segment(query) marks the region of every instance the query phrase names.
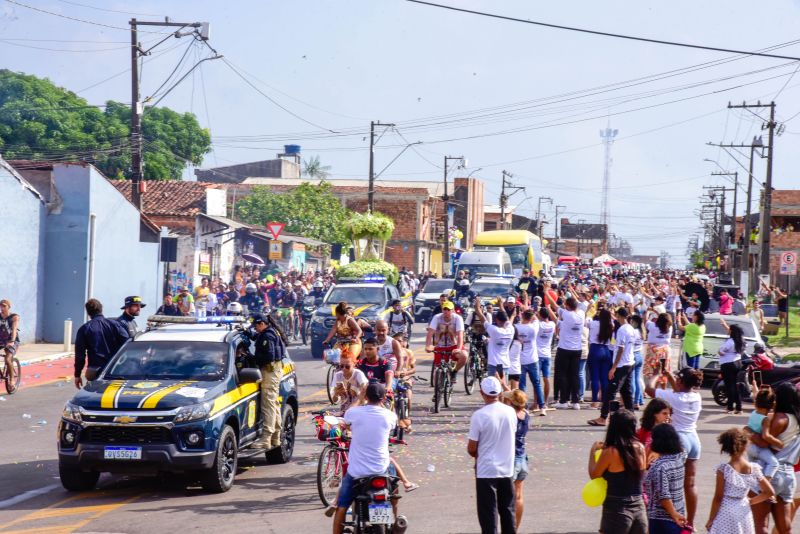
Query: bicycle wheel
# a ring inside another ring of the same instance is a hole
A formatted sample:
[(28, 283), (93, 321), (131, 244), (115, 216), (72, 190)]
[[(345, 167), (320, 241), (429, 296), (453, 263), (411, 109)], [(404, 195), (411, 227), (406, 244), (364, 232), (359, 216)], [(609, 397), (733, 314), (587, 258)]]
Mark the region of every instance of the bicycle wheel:
[(436, 367), (434, 374), (433, 384), (434, 382), (433, 413), (439, 413), (439, 406), (442, 401), (444, 394), (444, 386), (445, 382), (444, 371), (440, 368)]
[(310, 332), (310, 320), (303, 320), (301, 326), (301, 337), (303, 345), (307, 345)]
[(406, 417), (406, 399), (403, 397), (399, 397), (395, 402), (395, 412), (397, 416), (398, 420), (396, 431), (396, 438), (402, 441), (404, 433), (404, 429), (401, 423)]
[(475, 361), (473, 351), (471, 348), (470, 352), (470, 356), (467, 364), (464, 368), (464, 377), (465, 391), (467, 395), (471, 395), (473, 392), (476, 379), (476, 374)]
[(448, 369), (445, 373), (446, 376), (444, 382), (443, 388), (444, 406), (449, 408), (454, 387), (451, 377), (452, 375), (450, 370)]
[(435, 387), (435, 380), (434, 382), (435, 374), (436, 367), (432, 362), (431, 367), (429, 383), (430, 387)]
[(5, 369), (4, 381), (6, 390), (8, 395), (12, 395), (18, 390), (21, 379), (21, 368), (19, 360), (13, 357), (12, 362), (14, 377), (13, 382), (9, 377), (8, 369)]
[(336, 500), (337, 493), (343, 477), (342, 468), (342, 462), (340, 462), (340, 453), (334, 445), (328, 444), (322, 451), (319, 457), (316, 476), (318, 493), (323, 505), (330, 506), (334, 504)]
[(301, 319), (300, 315), (296, 314), (295, 313), (293, 323), (294, 321), (294, 336), (295, 340), (300, 339), (301, 337), (301, 330), (303, 325), (301, 323)]
[(335, 385), (333, 382), (334, 376), (336, 372), (336, 367), (329, 364), (327, 373), (326, 382), (326, 390), (329, 401), (332, 405), (334, 403), (333, 397)]

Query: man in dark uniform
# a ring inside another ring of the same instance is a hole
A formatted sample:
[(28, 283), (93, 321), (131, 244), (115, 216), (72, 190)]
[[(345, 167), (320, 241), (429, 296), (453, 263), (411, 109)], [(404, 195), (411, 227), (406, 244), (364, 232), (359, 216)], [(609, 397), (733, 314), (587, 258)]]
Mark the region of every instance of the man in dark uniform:
[(75, 385), (79, 390), (82, 386), (81, 374), (88, 358), (88, 366), (102, 370), (118, 350), (130, 337), (125, 327), (119, 321), (106, 319), (102, 314), (102, 305), (97, 299), (90, 299), (85, 303), (85, 308), (90, 320), (79, 328), (75, 341), (75, 362), (74, 379)]
[(282, 338), (268, 318), (260, 314), (256, 314), (253, 318), (255, 349), (254, 360), (262, 372), (261, 391), (261, 403), (262, 425), (263, 431), (260, 437), (252, 446), (256, 448), (272, 449), (280, 446), (281, 429), (282, 425), (280, 394), (280, 385), (283, 374), (283, 365), (282, 361), (285, 350)]
[(130, 338), (134, 338), (138, 330), (138, 326), (136, 323), (135, 318), (140, 315), (140, 310), (146, 306), (141, 300), (140, 296), (129, 296), (125, 298), (124, 306), (120, 308), (124, 311), (117, 319), (127, 331)]

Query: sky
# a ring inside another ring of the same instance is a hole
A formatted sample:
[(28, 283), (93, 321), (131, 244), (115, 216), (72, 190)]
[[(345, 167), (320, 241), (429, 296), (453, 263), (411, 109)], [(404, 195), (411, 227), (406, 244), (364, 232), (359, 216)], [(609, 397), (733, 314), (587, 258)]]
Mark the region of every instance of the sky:
[[(177, 111), (192, 111), (212, 133), (213, 149), (201, 166), (208, 167), (274, 158), (285, 144), (300, 144), (306, 159), (317, 155), (335, 178), (365, 178), (368, 170), (369, 120), (397, 124), (380, 137), (376, 151), (376, 173), (394, 160), (379, 180), (441, 180), (444, 155), (467, 157), (466, 170), (450, 169), (450, 176), (472, 173), (486, 182), (486, 203), (498, 203), (502, 170), (512, 173), (514, 185), (526, 187), (509, 200), (522, 215), (534, 216), (539, 196), (554, 199), (543, 205), (544, 217), (553, 222), (555, 205), (571, 221), (600, 222), (604, 153), (599, 131), (609, 125), (618, 131), (612, 150), (610, 185), (610, 231), (632, 243), (634, 253), (654, 255), (666, 249), (673, 265), (685, 264), (687, 240), (701, 231), (696, 212), (705, 185), (733, 185), (711, 171), (738, 172), (745, 182), (747, 173), (727, 152), (706, 143), (748, 143), (760, 132), (768, 109), (728, 110), (728, 103), (776, 100), (776, 117), (786, 128), (775, 140), (774, 188), (797, 188), (800, 151), (795, 149), (800, 133), (800, 62), (639, 42), (505, 21), (397, 0), (188, 1), (0, 0), (0, 67), (44, 77), (97, 105), (110, 100), (130, 102), (130, 55), (128, 19), (211, 22), (210, 46), (225, 58), (203, 62), (159, 103)], [(782, 45), (771, 53), (800, 58), (800, 0), (772, 0), (753, 9), (753, 2), (632, 2), (620, 0), (559, 2), (440, 0), (443, 4), (524, 19), (628, 35), (747, 51)], [(141, 76), (142, 96), (153, 95), (186, 53), (174, 79), (212, 52), (202, 43), (170, 37), (146, 59)], [(144, 46), (162, 39), (158, 33), (140, 33)], [(765, 160), (756, 161), (755, 179), (764, 181)], [(738, 199), (739, 215), (745, 210), (743, 182)], [(732, 154), (746, 167), (748, 150)]]

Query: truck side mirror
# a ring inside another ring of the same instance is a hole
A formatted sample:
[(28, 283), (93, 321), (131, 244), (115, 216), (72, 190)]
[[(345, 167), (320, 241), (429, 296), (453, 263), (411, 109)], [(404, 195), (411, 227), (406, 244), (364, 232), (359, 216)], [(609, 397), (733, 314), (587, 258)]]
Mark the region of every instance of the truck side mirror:
[(253, 383), (259, 383), (262, 379), (262, 375), (259, 369), (253, 368), (244, 368), (239, 371), (238, 376), (240, 384)]
[(95, 381), (99, 373), (99, 369), (96, 367), (87, 367), (85, 371), (85, 377), (88, 382)]

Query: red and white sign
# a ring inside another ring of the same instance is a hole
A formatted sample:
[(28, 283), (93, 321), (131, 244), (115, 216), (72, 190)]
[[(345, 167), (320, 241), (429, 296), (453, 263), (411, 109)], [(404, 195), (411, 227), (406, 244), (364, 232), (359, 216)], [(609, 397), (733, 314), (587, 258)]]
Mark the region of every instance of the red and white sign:
[(797, 275), (797, 254), (794, 252), (784, 252), (781, 254), (780, 269), (780, 274), (787, 275)]
[(280, 235), (285, 227), (285, 223), (275, 222), (268, 222), (266, 226), (267, 229), (273, 237), (276, 241)]

